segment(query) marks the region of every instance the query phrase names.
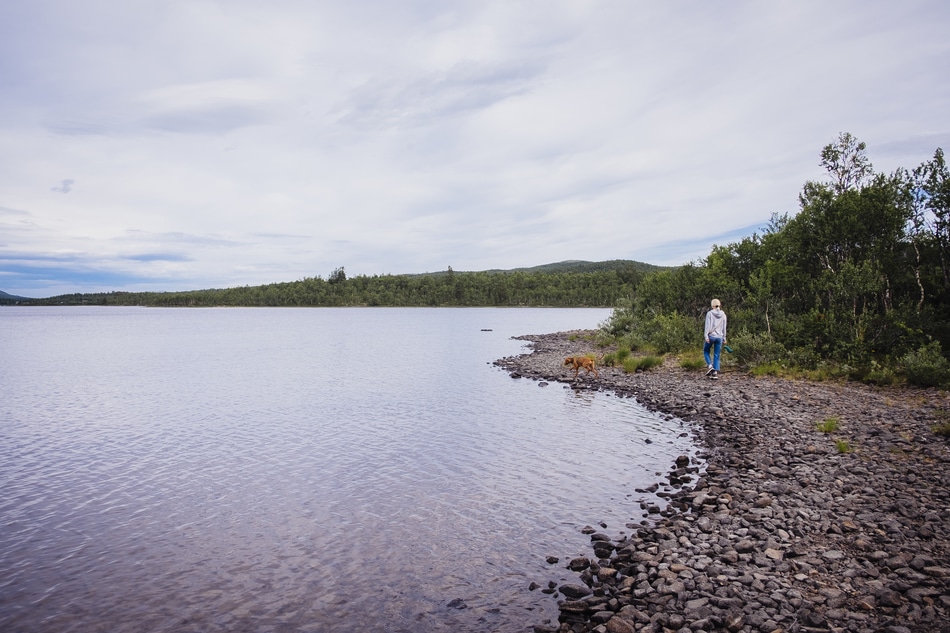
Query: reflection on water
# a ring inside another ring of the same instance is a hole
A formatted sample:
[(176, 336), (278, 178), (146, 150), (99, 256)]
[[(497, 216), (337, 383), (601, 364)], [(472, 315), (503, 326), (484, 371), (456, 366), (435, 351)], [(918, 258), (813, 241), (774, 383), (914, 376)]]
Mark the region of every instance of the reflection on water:
[(608, 310), (398, 309), (212, 310), (0, 308), (0, 488), (0, 631), (522, 631), (557, 618), (556, 600), (527, 586), (574, 579), (561, 565), (548, 565), (544, 558), (589, 553), (582, 527), (603, 521), (614, 534), (642, 517), (635, 488), (656, 481), (678, 455), (694, 452), (681, 424), (650, 414), (629, 399), (512, 379), (490, 362), (524, 348), (510, 336), (597, 326)]

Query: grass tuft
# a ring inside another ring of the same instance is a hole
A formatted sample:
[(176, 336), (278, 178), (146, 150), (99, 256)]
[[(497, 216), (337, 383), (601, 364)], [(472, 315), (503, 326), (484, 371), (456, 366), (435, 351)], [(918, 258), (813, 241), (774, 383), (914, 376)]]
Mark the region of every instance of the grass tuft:
[(849, 442), (843, 439), (836, 439), (835, 441), (837, 449), (839, 453), (850, 453), (854, 450), (849, 443)]
[(611, 367), (619, 365), (623, 365), (624, 361), (630, 356), (630, 350), (625, 347), (620, 347), (612, 352), (605, 354), (601, 362), (602, 366)]
[(839, 418), (835, 417), (829, 417), (822, 422), (816, 425), (817, 430), (823, 433), (831, 433), (839, 430), (840, 426), (840, 422)]
[(768, 376), (779, 377), (783, 376), (787, 374), (787, 370), (779, 364), (774, 362), (765, 363), (752, 367), (750, 372), (753, 376), (758, 377)]
[(679, 366), (684, 369), (695, 370), (706, 369), (706, 364), (704, 358), (688, 357), (681, 357), (679, 361)]
[(638, 371), (646, 371), (654, 367), (662, 365), (664, 360), (662, 356), (658, 356), (648, 355), (649, 356), (631, 357), (625, 359), (622, 364), (625, 373), (634, 373)]
[(701, 352), (695, 351), (690, 352), (686, 352), (679, 355), (678, 360), (679, 366), (684, 369), (695, 370), (706, 370), (706, 362)]

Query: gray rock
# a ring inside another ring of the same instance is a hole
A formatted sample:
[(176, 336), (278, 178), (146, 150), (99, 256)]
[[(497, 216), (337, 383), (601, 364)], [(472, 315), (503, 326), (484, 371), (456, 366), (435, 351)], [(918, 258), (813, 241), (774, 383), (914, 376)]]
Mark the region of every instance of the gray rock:
[(586, 586), (574, 584), (562, 584), (557, 589), (566, 597), (572, 600), (577, 600), (583, 598), (592, 594), (592, 590)]

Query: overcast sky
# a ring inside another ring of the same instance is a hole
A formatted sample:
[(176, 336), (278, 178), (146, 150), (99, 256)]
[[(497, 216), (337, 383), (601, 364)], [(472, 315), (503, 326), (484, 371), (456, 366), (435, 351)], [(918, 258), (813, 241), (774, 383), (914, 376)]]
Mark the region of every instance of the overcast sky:
[(322, 276), (343, 265), (348, 276), (525, 267), (567, 260), (632, 259), (666, 266), (698, 261), (716, 244), (733, 243), (763, 227), (774, 213), (797, 212), (797, 196), (806, 180), (823, 180), (818, 153), (844, 131), (868, 143), (868, 155), (878, 172), (919, 165), (939, 147), (950, 151), (950, 7), (946, 0), (710, 2), (280, 0), (0, 0), (0, 290), (26, 296), (117, 290), (178, 290), (249, 285)]

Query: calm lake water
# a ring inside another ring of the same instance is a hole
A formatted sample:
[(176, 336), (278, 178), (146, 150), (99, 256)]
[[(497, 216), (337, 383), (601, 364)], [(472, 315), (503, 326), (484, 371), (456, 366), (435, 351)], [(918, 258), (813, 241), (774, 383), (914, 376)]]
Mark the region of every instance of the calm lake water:
[[(582, 527), (604, 521), (613, 535), (643, 518), (635, 488), (660, 480), (677, 455), (696, 453), (681, 424), (647, 412), (633, 400), (511, 378), (491, 361), (528, 350), (511, 336), (596, 327), (610, 311), (594, 309), (193, 309), (4, 307), (0, 309), (0, 626), (3, 632), (296, 631), (523, 631), (558, 618), (555, 598), (527, 588), (530, 583), (577, 581), (564, 567), (569, 557), (591, 553)], [(562, 557), (556, 566), (544, 562), (550, 555)]]

